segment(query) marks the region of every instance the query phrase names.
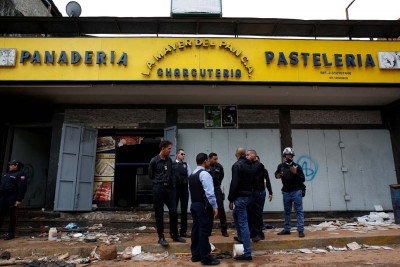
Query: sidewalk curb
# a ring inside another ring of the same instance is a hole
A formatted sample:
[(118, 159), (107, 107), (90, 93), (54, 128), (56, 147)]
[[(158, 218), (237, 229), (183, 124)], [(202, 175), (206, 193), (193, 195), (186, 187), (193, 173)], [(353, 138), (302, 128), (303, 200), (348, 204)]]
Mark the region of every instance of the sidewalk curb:
[[(320, 248), (325, 248), (330, 245), (336, 247), (343, 247), (352, 242), (357, 242), (358, 244), (377, 245), (381, 245), (400, 244), (400, 236), (375, 236), (371, 237), (338, 237), (319, 239), (300, 239), (295, 240), (291, 239), (285, 240), (263, 240), (256, 243), (252, 243), (252, 251), (263, 250), (281, 250), (290, 249), (311, 248), (315, 247)], [(170, 253), (190, 253), (190, 242), (185, 244), (179, 243), (170, 243), (170, 247), (166, 249), (157, 244), (148, 244), (142, 246), (142, 252), (161, 253), (167, 251)], [(233, 241), (231, 242), (211, 243), (220, 251), (233, 251), (233, 245), (238, 243)]]
[[(389, 246), (392, 244), (400, 244), (400, 235), (384, 235), (382, 236), (356, 237), (338, 237), (315, 239), (309, 239), (305, 238), (280, 240), (263, 240), (256, 243), (252, 243), (252, 251), (273, 250), (300, 249), (301, 248), (325, 248), (330, 245), (336, 247), (343, 247), (352, 242), (357, 242), (358, 244), (377, 245), (384, 245)], [(71, 255), (79, 255), (82, 257), (88, 257), (90, 254), (98, 244), (92, 244), (94, 245), (76, 246), (72, 247), (66, 246), (62, 248), (55, 248), (49, 247), (20, 249), (22, 248), (8, 249), (2, 249), (1, 251), (7, 250), (11, 253), (11, 257), (52, 256), (56, 254), (64, 254), (68, 252)], [(155, 243), (142, 245), (142, 252), (157, 253), (162, 253), (166, 251), (170, 253), (190, 253), (190, 240), (186, 243), (174, 243), (172, 242), (168, 248), (164, 248), (160, 245)], [(233, 241), (231, 242), (212, 243), (219, 251), (227, 251), (231, 252), (233, 249), (233, 245), (238, 243)], [(128, 245), (121, 244), (117, 244), (117, 251), (122, 252)]]

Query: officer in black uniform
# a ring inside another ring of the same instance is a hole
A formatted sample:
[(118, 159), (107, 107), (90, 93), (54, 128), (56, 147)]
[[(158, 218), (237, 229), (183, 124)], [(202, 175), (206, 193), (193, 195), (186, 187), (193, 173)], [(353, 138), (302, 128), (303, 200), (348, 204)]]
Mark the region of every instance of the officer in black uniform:
[[(219, 163), (218, 162), (218, 155), (213, 152), (208, 155), (208, 156), (210, 164), (208, 169), (206, 170), (209, 172), (213, 179), (213, 183), (218, 206), (218, 214), (219, 216), (222, 235), (225, 237), (229, 237), (229, 235), (227, 231), (227, 226), (226, 215), (223, 202), (224, 200), (224, 195), (221, 189), (221, 184), (224, 177), (224, 171), (223, 166)], [(213, 221), (213, 217), (211, 217), (212, 222), (211, 223), (212, 225)]]
[[(173, 171), (176, 181), (176, 205), (177, 207), (180, 201), (181, 209), (181, 216), (180, 225), (181, 227), (179, 233), (180, 237), (190, 237), (187, 233), (187, 213), (189, 196), (188, 181), (188, 177), (191, 173), (189, 165), (184, 161), (185, 155), (185, 151), (182, 149), (178, 149), (176, 155), (176, 160), (172, 166)], [(172, 234), (172, 229), (170, 229)]]
[(15, 238), (15, 232), (17, 217), (17, 210), (21, 203), (27, 190), (27, 178), (26, 174), (22, 171), (23, 165), (21, 161), (17, 160), (14, 160), (10, 162), (8, 167), (9, 171), (2, 176), (0, 187), (0, 228), (4, 221), (5, 214), (8, 213), (10, 218), (10, 222), (7, 234), (4, 237), (5, 240), (9, 240)]
[(178, 236), (177, 223), (176, 197), (175, 190), (175, 185), (172, 170), (172, 161), (169, 156), (172, 149), (172, 143), (167, 140), (160, 141), (160, 153), (151, 159), (148, 170), (149, 177), (153, 182), (153, 196), (155, 215), (157, 232), (159, 237), (158, 243), (165, 247), (169, 246), (169, 243), (165, 240), (164, 231), (164, 223), (163, 219), (164, 211), (164, 204), (167, 205), (169, 212), (169, 222), (171, 226), (173, 242), (185, 242), (185, 240)]
[(210, 218), (208, 217), (216, 217), (218, 214), (218, 207), (214, 192), (212, 177), (205, 169), (209, 167), (209, 162), (206, 153), (199, 153), (196, 157), (197, 168), (194, 171), (189, 177), (189, 187), (191, 199), (191, 212), (193, 220), (193, 224), (191, 238), (191, 242), (192, 262), (201, 262), (202, 265), (218, 265), (220, 262), (211, 255), (211, 247), (209, 241), (208, 235), (212, 226)]

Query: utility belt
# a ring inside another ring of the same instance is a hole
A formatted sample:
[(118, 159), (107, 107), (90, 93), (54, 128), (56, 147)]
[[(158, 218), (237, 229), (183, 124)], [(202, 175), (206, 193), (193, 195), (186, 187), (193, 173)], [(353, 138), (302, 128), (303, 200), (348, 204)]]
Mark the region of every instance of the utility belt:
[(173, 183), (170, 181), (163, 181), (161, 182), (156, 182), (153, 184), (160, 185), (161, 185), (165, 187), (173, 187)]

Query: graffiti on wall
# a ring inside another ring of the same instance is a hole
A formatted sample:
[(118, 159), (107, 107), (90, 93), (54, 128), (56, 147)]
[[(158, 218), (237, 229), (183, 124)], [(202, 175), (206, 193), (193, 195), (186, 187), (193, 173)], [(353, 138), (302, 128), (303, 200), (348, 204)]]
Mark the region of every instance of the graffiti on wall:
[(314, 180), (318, 171), (318, 164), (311, 156), (307, 155), (301, 155), (298, 159), (296, 163), (302, 167), (305, 177), (305, 181), (310, 181)]

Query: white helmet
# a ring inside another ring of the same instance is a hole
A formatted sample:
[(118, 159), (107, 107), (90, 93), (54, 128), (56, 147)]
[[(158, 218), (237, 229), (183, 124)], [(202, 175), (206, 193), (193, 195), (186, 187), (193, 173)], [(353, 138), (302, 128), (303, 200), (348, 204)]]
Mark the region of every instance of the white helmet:
[(283, 157), (285, 157), (285, 156), (290, 154), (291, 155), (295, 156), (294, 150), (290, 147), (286, 147), (283, 151)]

